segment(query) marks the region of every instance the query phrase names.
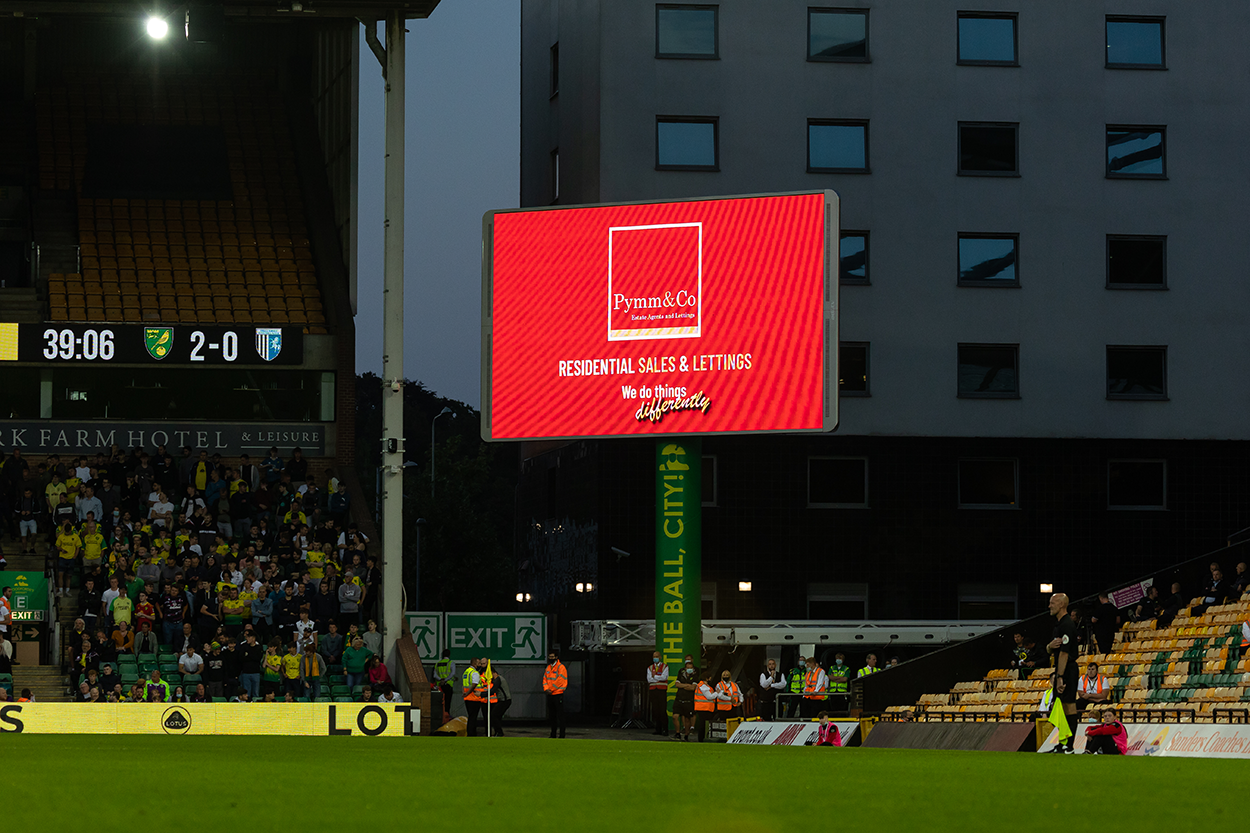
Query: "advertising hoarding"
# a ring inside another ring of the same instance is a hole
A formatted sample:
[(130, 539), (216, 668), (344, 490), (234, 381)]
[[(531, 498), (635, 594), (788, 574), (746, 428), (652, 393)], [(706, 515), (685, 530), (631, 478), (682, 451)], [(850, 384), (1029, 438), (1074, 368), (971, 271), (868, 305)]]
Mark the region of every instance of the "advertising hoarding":
[[(732, 744), (745, 745), (777, 745), (802, 746), (815, 743), (819, 724), (811, 721), (797, 722), (774, 722), (748, 721), (740, 724), (728, 742)], [(849, 745), (852, 738), (859, 729), (859, 723), (855, 721), (833, 721), (838, 729), (843, 746)]]
[[(1127, 736), (1127, 755), (1136, 756), (1196, 757), (1250, 759), (1250, 724), (1144, 723), (1124, 723)], [(1081, 724), (1076, 727), (1074, 746), (1077, 753), (1084, 753), (1087, 741), (1085, 730), (1089, 724)], [(1045, 743), (1039, 747), (1038, 752), (1048, 752), (1058, 741), (1058, 731), (1052, 729)]]
[(92, 704), (71, 703), (6, 703), (0, 706), (0, 733), (61, 734), (147, 734), (333, 736), (395, 737), (419, 735), (420, 709), (406, 704), (356, 703), (109, 703)]
[(483, 438), (488, 440), (696, 434), (829, 431), (836, 427), (838, 197), (832, 191), (684, 201), (491, 212), (484, 217), (483, 268)]

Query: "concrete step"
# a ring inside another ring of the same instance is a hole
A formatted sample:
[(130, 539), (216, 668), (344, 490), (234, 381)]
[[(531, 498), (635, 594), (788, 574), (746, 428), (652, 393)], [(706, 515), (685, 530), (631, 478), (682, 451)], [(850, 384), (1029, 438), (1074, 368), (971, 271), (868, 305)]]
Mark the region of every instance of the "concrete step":
[(57, 666), (45, 665), (34, 666), (14, 665), (13, 670), (14, 694), (20, 696), (21, 689), (30, 688), (37, 702), (65, 702), (71, 699), (66, 693), (68, 686), (68, 679)]

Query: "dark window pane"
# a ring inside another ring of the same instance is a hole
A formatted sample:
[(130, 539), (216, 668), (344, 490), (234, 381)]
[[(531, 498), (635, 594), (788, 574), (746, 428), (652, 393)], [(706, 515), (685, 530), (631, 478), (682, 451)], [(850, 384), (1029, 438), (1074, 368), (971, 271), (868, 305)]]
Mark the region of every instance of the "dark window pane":
[(869, 389), (868, 384), (868, 344), (856, 342), (841, 342), (839, 348), (839, 395), (866, 395)]
[(960, 16), (958, 21), (959, 53), (959, 61), (967, 63), (980, 63), (1013, 64), (1017, 62), (1015, 28), (1017, 20), (1013, 17), (986, 17)]
[(1142, 238), (1110, 237), (1108, 241), (1108, 281), (1109, 285), (1161, 288), (1166, 285), (1165, 256), (1165, 239), (1160, 237)]
[(1166, 347), (1107, 347), (1107, 394), (1109, 398), (1136, 398), (1159, 399), (1166, 398)]
[(716, 128), (714, 122), (704, 121), (662, 121), (657, 123), (658, 165), (662, 167), (692, 167), (715, 168), (717, 160), (716, 155)]
[(1106, 21), (1107, 54), (1106, 59), (1107, 65), (1148, 66), (1164, 66), (1163, 46), (1164, 24), (1162, 20), (1110, 20)]
[(1008, 174), (1017, 172), (1016, 126), (969, 125), (965, 124), (960, 126), (960, 173), (973, 173)]
[(967, 284), (990, 283), (1014, 283), (1018, 282), (1016, 240), (1011, 238), (960, 237), (959, 242), (959, 282)]
[(842, 620), (861, 621), (866, 618), (865, 602), (861, 600), (808, 600), (808, 619), (824, 621), (838, 621)]
[(959, 465), (959, 501), (960, 505), (1003, 506), (1016, 506), (1016, 462), (1012, 460), (960, 460)]
[(1164, 461), (1111, 460), (1108, 464), (1108, 506), (1120, 508), (1166, 508), (1166, 465)]
[(712, 599), (701, 599), (701, 617), (703, 621), (713, 620), (715, 617), (715, 601)]
[(717, 456), (703, 456), (701, 467), (701, 503), (706, 506), (715, 506), (717, 502)]
[(866, 505), (866, 459), (837, 459), (809, 458), (809, 505)]
[(867, 59), (867, 13), (853, 11), (839, 11), (809, 10), (809, 58), (825, 60), (846, 60), (861, 61)]
[(959, 620), (970, 620), (997, 621), (1004, 622), (1013, 621), (1017, 619), (1015, 602), (1006, 601), (968, 601), (960, 600), (959, 605)]
[(1010, 398), (1018, 395), (1017, 363), (1018, 345), (960, 345), (958, 349), (958, 396), (965, 397)]
[(862, 170), (867, 169), (866, 124), (809, 124), (809, 168), (813, 170)]
[(715, 8), (681, 8), (657, 7), (657, 54), (673, 56), (700, 56), (714, 57), (717, 53), (717, 13)]
[(840, 240), (839, 265), (839, 280), (843, 283), (868, 283), (868, 242), (867, 235), (862, 233), (844, 233)]
[(1165, 175), (1164, 146), (1164, 134), (1161, 128), (1133, 128), (1129, 127), (1115, 128), (1108, 127), (1106, 133), (1108, 176), (1129, 176), (1160, 177)]

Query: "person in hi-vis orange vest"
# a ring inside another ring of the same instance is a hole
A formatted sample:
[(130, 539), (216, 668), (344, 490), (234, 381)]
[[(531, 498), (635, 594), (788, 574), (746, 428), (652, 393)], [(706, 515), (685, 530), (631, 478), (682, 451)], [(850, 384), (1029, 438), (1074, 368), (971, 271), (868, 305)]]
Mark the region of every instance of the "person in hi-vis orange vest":
[(1240, 644), (1240, 655), (1244, 658), (1250, 648), (1250, 617), (1241, 625), (1242, 638)]
[(720, 694), (707, 682), (705, 673), (699, 672), (699, 681), (694, 693), (694, 707), (696, 719), (696, 730), (698, 742), (703, 742), (705, 735), (707, 720), (714, 716), (715, 704), (720, 698)]
[(814, 657), (808, 657), (803, 686), (803, 698), (801, 716), (805, 719), (812, 719), (821, 708), (826, 698), (827, 686), (827, 676)]
[(653, 734), (667, 736), (668, 732), (668, 713), (667, 699), (669, 672), (668, 664), (664, 663), (658, 650), (653, 652), (652, 662), (647, 668), (646, 676), (648, 685), (648, 695), (651, 707), (651, 714), (655, 727)]
[(564, 738), (566, 734), (563, 704), (563, 697), (568, 685), (568, 676), (566, 667), (560, 662), (555, 652), (551, 650), (548, 654), (547, 660), (548, 664), (543, 676), (543, 688), (547, 703), (547, 711), (550, 724), (550, 738)]
[(729, 717), (742, 717), (742, 696), (740, 688), (732, 679), (729, 671), (724, 671), (721, 677), (721, 681), (717, 686), (716, 691), (720, 698), (716, 703), (717, 719)]

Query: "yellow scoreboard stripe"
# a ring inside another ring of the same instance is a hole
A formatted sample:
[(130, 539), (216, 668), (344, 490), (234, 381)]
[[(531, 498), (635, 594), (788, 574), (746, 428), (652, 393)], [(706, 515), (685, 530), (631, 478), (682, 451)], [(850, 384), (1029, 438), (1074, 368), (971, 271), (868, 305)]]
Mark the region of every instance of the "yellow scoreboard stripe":
[(18, 361), (18, 339), (19, 325), (15, 323), (0, 323), (0, 361)]

